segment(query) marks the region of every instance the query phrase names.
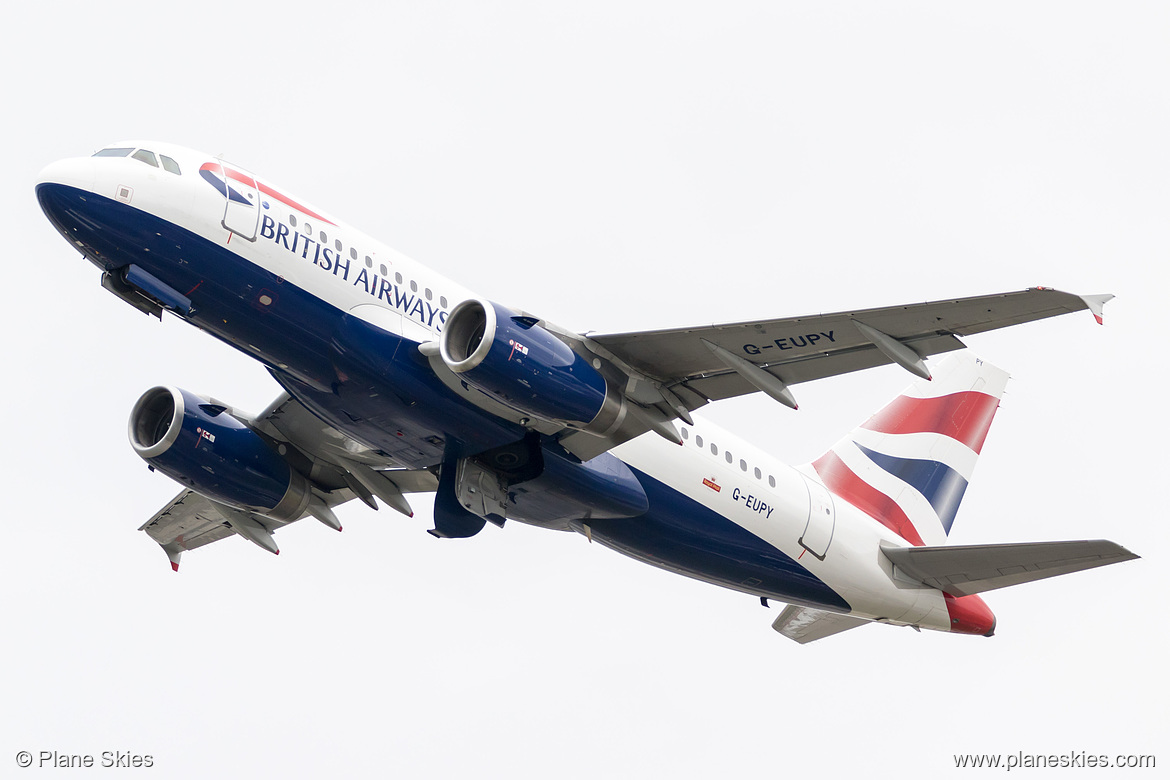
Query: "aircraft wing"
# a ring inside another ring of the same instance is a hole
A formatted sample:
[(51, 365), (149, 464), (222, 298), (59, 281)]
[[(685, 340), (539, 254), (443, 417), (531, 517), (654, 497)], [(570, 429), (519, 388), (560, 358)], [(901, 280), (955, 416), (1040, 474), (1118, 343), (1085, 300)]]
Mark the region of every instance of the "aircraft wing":
[(1102, 305), (1113, 296), (1081, 296), (1040, 287), (1017, 292), (790, 318), (651, 331), (589, 335), (585, 338), (635, 371), (665, 385), (691, 410), (707, 402), (767, 389), (751, 381), (751, 366), (739, 371), (733, 364), (736, 357), (767, 373), (786, 386), (891, 363), (911, 364), (926, 356), (964, 348), (960, 337), (1089, 308), (1100, 322)]
[(863, 619), (837, 613), (796, 605), (788, 605), (772, 624), (773, 629), (785, 636), (801, 644), (809, 643), (871, 622)]
[[(309, 478), (314, 499), (308, 513), (340, 532), (341, 527), (331, 509), (357, 497), (377, 510), (374, 497), (408, 515), (413, 513), (402, 494), (437, 490), (438, 478), (428, 470), (383, 470), (390, 464), (387, 459), (346, 436), (318, 418), (285, 392), (255, 418), (247, 418), (230, 409), (231, 414), (280, 445), (292, 445), (296, 450), (299, 469)], [(272, 533), (295, 520), (282, 521), (227, 507), (186, 489), (173, 499), (140, 528), (161, 546), (177, 572), (181, 554), (234, 535), (239, 535), (271, 552), (278, 552)]]
[(177, 571), (182, 551), (195, 549), (230, 536), (234, 533), (215, 510), (209, 500), (189, 490), (184, 490), (137, 530), (144, 531), (163, 548), (171, 562), (173, 570)]

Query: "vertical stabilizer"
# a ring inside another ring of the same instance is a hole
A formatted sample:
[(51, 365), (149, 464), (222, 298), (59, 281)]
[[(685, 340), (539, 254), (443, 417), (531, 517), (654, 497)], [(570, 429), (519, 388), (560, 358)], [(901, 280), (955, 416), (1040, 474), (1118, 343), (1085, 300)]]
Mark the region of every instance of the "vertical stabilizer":
[(810, 465), (833, 494), (864, 511), (914, 545), (939, 545), (946, 541), (1008, 379), (1007, 373), (965, 351), (953, 354), (938, 365), (931, 380), (919, 380), (888, 405), (837, 443), (833, 448)]

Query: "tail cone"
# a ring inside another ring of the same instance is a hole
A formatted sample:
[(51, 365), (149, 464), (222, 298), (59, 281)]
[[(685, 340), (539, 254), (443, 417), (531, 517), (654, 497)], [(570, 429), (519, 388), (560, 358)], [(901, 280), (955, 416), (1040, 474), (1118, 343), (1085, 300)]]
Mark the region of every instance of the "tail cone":
[(995, 616), (983, 600), (978, 595), (972, 595), (956, 597), (944, 593), (947, 607), (951, 622), (951, 632), (977, 635), (991, 637), (994, 633), (996, 622)]

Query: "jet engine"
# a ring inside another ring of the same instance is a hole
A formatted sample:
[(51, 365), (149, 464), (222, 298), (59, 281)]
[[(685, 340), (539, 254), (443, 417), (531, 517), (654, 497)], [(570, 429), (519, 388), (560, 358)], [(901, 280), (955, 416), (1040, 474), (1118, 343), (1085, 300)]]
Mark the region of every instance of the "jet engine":
[(465, 382), (504, 404), (538, 418), (583, 427), (595, 420), (608, 401), (612, 406), (622, 402), (595, 365), (579, 355), (552, 333), (538, 325), (536, 318), (520, 315), (488, 300), (470, 299), (457, 305), (447, 320), (440, 341), (440, 354), (447, 367)]
[(128, 426), (129, 438), (134, 449), (149, 465), (201, 495), (232, 507), (255, 512), (277, 520), (293, 520), (304, 514), (312, 496), (307, 479), (291, 467), (278, 450), (282, 445), (268, 440), (232, 416), (224, 406), (205, 400), (178, 388), (159, 386), (145, 392), (133, 407)]

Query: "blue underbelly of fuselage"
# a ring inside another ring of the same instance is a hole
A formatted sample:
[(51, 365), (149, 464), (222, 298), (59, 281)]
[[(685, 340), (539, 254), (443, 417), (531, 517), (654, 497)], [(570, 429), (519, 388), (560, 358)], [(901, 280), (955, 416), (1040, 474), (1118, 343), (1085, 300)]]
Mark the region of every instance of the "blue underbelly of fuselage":
[[(414, 342), (353, 317), (307, 291), (180, 226), (117, 201), (61, 184), (40, 184), (36, 191), (43, 210), (61, 234), (104, 271), (114, 273), (133, 263), (192, 300), (192, 311), (182, 318), (263, 363), (290, 394), (333, 427), (407, 468), (426, 468), (522, 440), (526, 430), (464, 403), (440, 382)], [(549, 439), (543, 448), (549, 477), (520, 485), (510, 496), (509, 517), (552, 527), (589, 523), (591, 537), (625, 554), (669, 570), (748, 593), (834, 609), (849, 609), (837, 593), (767, 542), (657, 480), (630, 470), (609, 454), (583, 465)], [(630, 487), (643, 491), (649, 508), (637, 517), (623, 517), (638, 501)], [(580, 498), (588, 491), (602, 491), (600, 501)]]

